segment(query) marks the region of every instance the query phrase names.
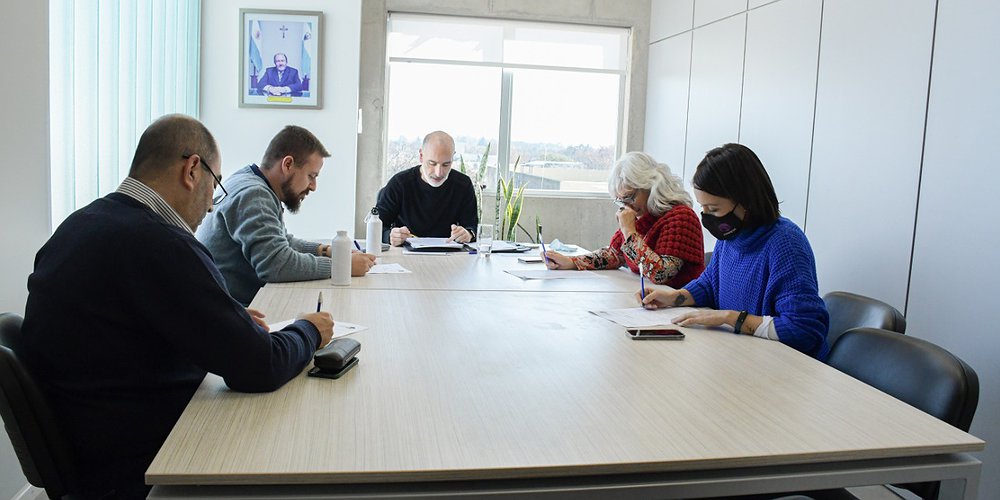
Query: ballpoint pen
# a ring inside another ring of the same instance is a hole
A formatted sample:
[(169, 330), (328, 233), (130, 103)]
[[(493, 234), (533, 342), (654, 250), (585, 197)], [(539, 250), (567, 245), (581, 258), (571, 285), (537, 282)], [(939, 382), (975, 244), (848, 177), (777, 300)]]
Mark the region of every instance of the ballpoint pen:
[(323, 296), (321, 291), (320, 290), (318, 297), (317, 303), (316, 312), (320, 312), (321, 310), (323, 300)]
[(357, 240), (353, 240), (354, 245), (358, 251), (362, 251), (362, 250)]
[(638, 265), (640, 276), (641, 294), (641, 298), (644, 299), (645, 298), (644, 275), (644, 267), (642, 263), (639, 263)]
[(549, 261), (549, 259), (546, 254), (546, 249), (544, 243), (543, 237), (541, 232), (541, 228), (539, 225), (538, 230), (538, 234), (537, 234), (539, 242), (543, 251), (543, 256), (545, 260), (546, 266), (548, 265)]

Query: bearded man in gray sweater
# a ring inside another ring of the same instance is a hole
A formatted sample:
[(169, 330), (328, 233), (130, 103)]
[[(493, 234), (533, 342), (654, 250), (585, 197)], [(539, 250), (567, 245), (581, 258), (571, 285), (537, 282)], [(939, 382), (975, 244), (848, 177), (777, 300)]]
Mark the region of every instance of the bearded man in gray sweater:
[[(285, 208), (292, 213), (297, 212), (306, 196), (317, 188), (317, 178), (329, 153), (315, 136), (305, 128), (288, 125), (269, 142), (260, 167), (252, 163), (229, 176), (222, 186), (226, 197), (208, 216), (197, 232), (197, 238), (209, 249), (226, 282), (230, 295), (247, 306), (265, 283), (313, 280), (331, 278), (330, 246), (296, 238), (287, 232), (283, 218)], [(352, 255), (352, 276), (363, 276), (375, 262), (375, 256), (358, 252)]]

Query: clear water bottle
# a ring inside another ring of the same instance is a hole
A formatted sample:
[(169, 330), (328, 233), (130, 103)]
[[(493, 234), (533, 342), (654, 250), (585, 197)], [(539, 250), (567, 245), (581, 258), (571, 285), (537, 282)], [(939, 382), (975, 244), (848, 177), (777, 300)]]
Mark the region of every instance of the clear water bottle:
[(377, 207), (373, 207), (365, 219), (366, 227), (366, 241), (365, 252), (377, 257), (380, 256), (382, 235), (382, 222), (379, 217)]
[(340, 230), (332, 241), (331, 252), (332, 265), (331, 268), (331, 274), (333, 285), (342, 286), (350, 285), (351, 281), (351, 267), (352, 239), (348, 237), (346, 230)]

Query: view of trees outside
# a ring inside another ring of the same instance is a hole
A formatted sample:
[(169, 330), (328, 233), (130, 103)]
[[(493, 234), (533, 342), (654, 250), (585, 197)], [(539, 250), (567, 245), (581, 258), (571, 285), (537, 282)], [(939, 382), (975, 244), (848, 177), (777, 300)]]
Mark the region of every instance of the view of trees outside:
[[(511, 169), (515, 159), (519, 159), (517, 170), (517, 184), (527, 183), (527, 189), (549, 189), (578, 192), (606, 192), (608, 176), (615, 160), (614, 146), (594, 146), (583, 144), (566, 146), (557, 144), (514, 142), (511, 146)], [(474, 175), (488, 144), (492, 143), (488, 161), (487, 188), (492, 190), (496, 183), (496, 169), (497, 165), (496, 140), (479, 137), (456, 136), (455, 170), (459, 169), (459, 160), (463, 157), (469, 176)], [(419, 164), (419, 152), (423, 137), (401, 137), (389, 140), (387, 145), (385, 176), (386, 180), (396, 173)]]

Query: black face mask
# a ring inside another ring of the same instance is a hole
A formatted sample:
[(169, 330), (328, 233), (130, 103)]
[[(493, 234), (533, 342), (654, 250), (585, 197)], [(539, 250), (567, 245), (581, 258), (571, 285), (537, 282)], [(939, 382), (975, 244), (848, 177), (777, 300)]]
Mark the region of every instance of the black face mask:
[(743, 222), (740, 218), (735, 215), (735, 207), (729, 213), (723, 216), (719, 217), (701, 212), (702, 225), (718, 240), (727, 240), (732, 238), (737, 235), (742, 228)]

